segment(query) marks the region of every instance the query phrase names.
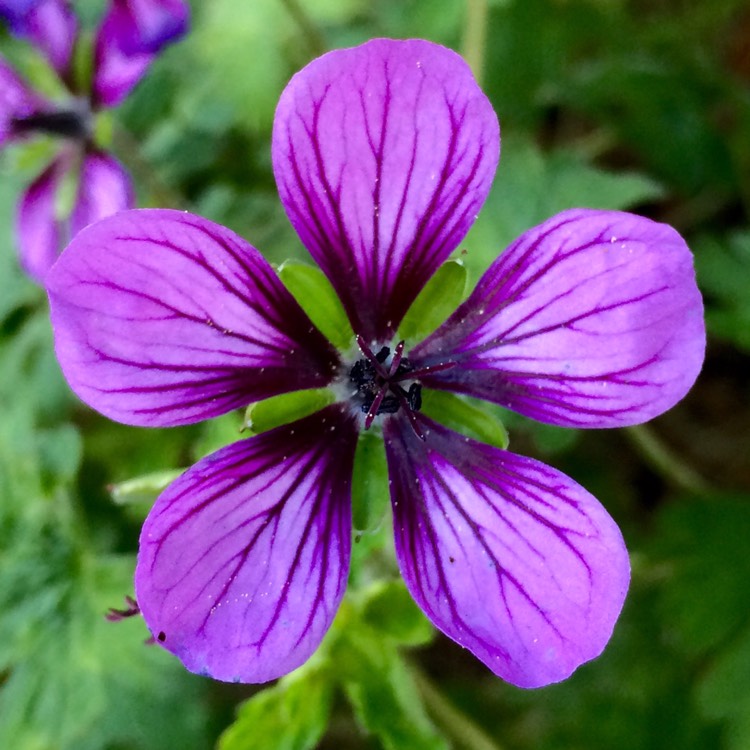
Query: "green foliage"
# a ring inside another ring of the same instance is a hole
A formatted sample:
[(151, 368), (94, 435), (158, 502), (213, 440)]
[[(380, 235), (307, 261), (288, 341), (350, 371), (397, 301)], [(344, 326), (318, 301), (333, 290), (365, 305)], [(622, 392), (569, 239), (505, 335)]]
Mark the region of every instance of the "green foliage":
[(720, 722), (726, 727), (726, 750), (743, 750), (750, 745), (750, 660), (750, 627), (746, 627), (738, 639), (724, 650), (707, 670), (698, 686), (697, 695), (697, 704), (700, 711), (708, 720)]
[(146, 516), (151, 507), (163, 490), (185, 470), (177, 469), (175, 470), (161, 470), (120, 482), (109, 486), (108, 489), (114, 503), (125, 507), (126, 512), (134, 519), (142, 521)]
[(362, 618), (371, 628), (399, 644), (406, 646), (422, 646), (427, 644), (434, 638), (434, 630), (417, 606), (400, 580), (376, 581), (365, 591), (362, 600)]
[(243, 426), (254, 434), (258, 434), (309, 415), (323, 408), (333, 402), (333, 396), (328, 389), (313, 389), (284, 394), (270, 398), (247, 407)]
[[(689, 654), (698, 656), (722, 644), (743, 626), (749, 626), (750, 590), (746, 584), (750, 577), (750, 557), (747, 553), (747, 543), (750, 538), (750, 518), (746, 496), (725, 496), (696, 500), (669, 507), (661, 516), (659, 540), (656, 550), (657, 559), (666, 569), (670, 582), (663, 595), (663, 620), (671, 625), (673, 643)], [(700, 538), (696, 540), (695, 529), (700, 529)]]
[[(652, 428), (676, 451), (690, 443), (695, 470), (722, 491), (682, 498), (619, 434), (607, 430), (581, 441), (580, 432), (542, 425), (466, 397), (424, 391), (424, 412), (468, 436), (505, 448), (509, 426), (515, 452), (542, 457), (578, 479), (605, 502), (623, 529), (633, 558), (633, 582), (625, 610), (606, 652), (561, 684), (530, 693), (503, 684), (472, 657), (436, 635), (399, 580), (393, 552), (387, 469), (377, 423), (358, 442), (353, 483), (354, 541), (348, 594), (322, 647), (303, 668), (254, 694), (187, 674), (174, 657), (150, 645), (141, 618), (109, 623), (102, 615), (130, 595), (140, 521), (178, 469), (250, 433), (238, 411), (197, 427), (147, 430), (114, 424), (84, 408), (68, 390), (54, 356), (45, 293), (19, 271), (12, 233), (16, 199), (60, 145), (49, 137), (5, 148), (0, 156), (0, 478), (0, 747), (12, 750), (204, 750), (335, 748), (445, 748), (447, 704), (490, 737), (489, 744), (453, 726), (451, 746), (596, 750), (603, 748), (743, 750), (750, 746), (750, 554), (750, 474), (741, 461), (723, 461), (722, 451), (733, 439), (718, 416), (729, 403), (738, 426), (749, 422), (747, 353), (750, 349), (750, 99), (747, 92), (747, 1), (489, 0), (481, 82), (502, 121), (502, 156), (493, 189), (474, 227), (456, 252), (462, 260), (444, 265), (407, 314), (398, 334), (412, 343), (434, 331), (498, 254), (523, 231), (570, 207), (632, 209), (676, 225), (694, 250), (710, 335), (706, 371), (686, 402)], [(420, 36), (463, 50), (466, 0), (260, 0), (193, 3), (193, 31), (158, 60), (124, 105), (98, 118), (95, 136), (114, 151), (134, 177), (139, 205), (192, 209), (235, 230), (277, 263), (281, 279), (334, 346), (353, 351), (353, 331), (326, 277), (313, 266), (279, 203), (270, 157), (270, 134), (277, 97), (292, 74), (325, 49), (357, 44), (375, 36)], [(331, 394), (314, 390), (251, 406), (251, 432), (261, 432), (328, 404)], [(41, 56), (0, 28), (0, 52), (43, 91), (57, 99), (63, 88)], [(75, 2), (90, 33), (104, 8), (102, 0)], [(420, 673), (433, 675), (442, 704), (426, 692)], [(77, 52), (82, 64), (91, 38)]]
[(353, 516), (354, 529), (359, 534), (377, 529), (386, 515), (390, 496), (386, 460), (383, 442), (380, 436), (371, 431), (360, 433), (356, 450), (352, 486)]
[(222, 735), (218, 744), (218, 750), (307, 750), (313, 750), (326, 730), (332, 703), (332, 686), (325, 671), (313, 668), (300, 670), (281, 680), (274, 686), (262, 691), (241, 706), (237, 719)]
[(416, 750), (441, 750), (448, 747), (447, 742), (441, 737), (424, 711), (416, 684), (395, 647), (368, 632), (367, 627), (363, 626), (349, 632), (335, 653), (344, 691), (352, 706), (359, 724), (369, 733), (377, 737), (387, 750), (400, 750), (407, 747)]
[(495, 182), (478, 220), (463, 244), (467, 251), (464, 261), (474, 274), (482, 273), (502, 250), (527, 229), (544, 221), (556, 213), (570, 208), (579, 207), (610, 209), (624, 209), (658, 197), (663, 193), (660, 187), (652, 178), (633, 172), (607, 172), (596, 167), (582, 154), (567, 148), (544, 154), (525, 134), (504, 132), (500, 165)]
[(323, 644), (309, 662), (273, 686), (257, 694), (240, 707), (236, 721), (223, 733), (218, 750), (306, 750), (314, 748), (325, 731), (335, 693), (344, 694), (352, 706), (361, 729), (377, 738), (385, 749), (394, 750), (405, 748), (440, 750), (448, 747), (425, 713), (415, 680), (399, 652), (399, 647), (424, 645), (432, 639), (434, 631), (408, 595), (401, 581), (378, 581), (354, 596), (347, 596), (332, 627)]
[(170, 693), (178, 690), (186, 700), (201, 701), (197, 686), (163, 651), (143, 646), (147, 634), (141, 622), (108, 623), (103, 616), (109, 606), (118, 606), (132, 587), (133, 558), (114, 554), (98, 555), (89, 548), (78, 510), (68, 490), (80, 459), (80, 441), (76, 430), (65, 424), (37, 439), (20, 409), (14, 409), (0, 427), (0, 560), (4, 582), (0, 590), (0, 669), (5, 674), (0, 697), (0, 746), (22, 750), (41, 748), (103, 750), (119, 743), (135, 749), (189, 748), (200, 742), (204, 724), (204, 711), (198, 707), (187, 716), (181, 715)]
[(705, 236), (695, 243), (696, 264), (699, 282), (706, 296), (707, 310), (705, 315), (710, 332), (746, 351), (750, 351), (750, 260), (750, 232), (740, 232), (725, 238)]
[(346, 350), (352, 345), (354, 334), (343, 307), (331, 284), (318, 267), (298, 262), (287, 261), (278, 268), (281, 279), (322, 333), (339, 349)]
[(419, 342), (438, 328), (457, 307), (463, 298), (466, 286), (467, 271), (461, 261), (449, 260), (440, 267), (432, 277), (409, 309), (399, 327), (398, 337), (410, 342)]
[(428, 390), (423, 391), (423, 409), (424, 413), (444, 425), (461, 433), (472, 437), (478, 440), (503, 449), (507, 448), (509, 444), (509, 436), (502, 422), (493, 409), (489, 409), (479, 402), (446, 391)]

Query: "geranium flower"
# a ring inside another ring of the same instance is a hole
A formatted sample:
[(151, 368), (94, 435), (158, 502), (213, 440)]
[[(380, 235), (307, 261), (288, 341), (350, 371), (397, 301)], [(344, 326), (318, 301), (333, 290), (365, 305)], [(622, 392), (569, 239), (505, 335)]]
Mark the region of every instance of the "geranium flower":
[(226, 681), (261, 682), (281, 676), (303, 663), (319, 645), (343, 596), (351, 554), (351, 472), (359, 431), (377, 424), (385, 440), (398, 562), (407, 587), (431, 621), (507, 681), (529, 688), (559, 681), (603, 650), (620, 612), (629, 582), (629, 559), (619, 529), (600, 503), (576, 482), (549, 466), (458, 434), (423, 415), (419, 408), (426, 388), (476, 395), (554, 425), (597, 428), (636, 424), (662, 413), (686, 394), (701, 367), (705, 333), (690, 251), (673, 228), (627, 213), (581, 209), (563, 212), (521, 236), (492, 264), (468, 299), (425, 341), (400, 341), (398, 327), (421, 288), (464, 238), (489, 190), (499, 155), (499, 127), (492, 108), (459, 55), (429, 42), (379, 40), (317, 58), (290, 81), (279, 102), (273, 132), (273, 165), (281, 199), (297, 232), (338, 293), (357, 337), (350, 350), (339, 353), (316, 328), (256, 249), (224, 227), (190, 214), (164, 210), (125, 211), (78, 234), (50, 273), (48, 286), (58, 357), (70, 385), (85, 402), (111, 418), (133, 425), (169, 426), (204, 420), (264, 398), (300, 389), (330, 387), (338, 400), (310, 416), (228, 446), (192, 466), (160, 495), (143, 527), (135, 581), (138, 604), (155, 640), (193, 671)]
[[(60, 103), (51, 101), (37, 93), (0, 56), (0, 147), (41, 133), (63, 139), (58, 154), (26, 190), (19, 200), (16, 231), (21, 264), (30, 276), (40, 283), (68, 240), (84, 227), (103, 217), (133, 206), (134, 198), (130, 177), (117, 159), (96, 146), (92, 129), (96, 111), (119, 104), (139, 81), (162, 48), (186, 31), (189, 9), (184, 0), (112, 0), (95, 35), (92, 81), (82, 84), (77, 78), (73, 62), (74, 49), (81, 39), (76, 18), (67, 0), (0, 0), (0, 16), (6, 20), (13, 33), (32, 42), (55, 70), (67, 93), (67, 101)], [(68, 179), (77, 179), (75, 202), (69, 215), (58, 217), (58, 194)]]

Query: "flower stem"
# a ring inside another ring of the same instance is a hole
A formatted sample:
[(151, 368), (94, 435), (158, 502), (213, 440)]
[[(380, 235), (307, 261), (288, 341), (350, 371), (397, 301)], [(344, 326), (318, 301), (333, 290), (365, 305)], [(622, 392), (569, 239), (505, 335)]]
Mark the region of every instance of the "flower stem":
[(471, 750), (502, 750), (502, 747), (495, 742), (469, 717), (453, 705), (442, 693), (427, 675), (412, 663), (410, 667), (411, 674), (425, 703), (428, 711), (437, 724), (453, 739), (456, 746)]
[(624, 433), (642, 456), (656, 471), (675, 486), (696, 494), (704, 493), (710, 489), (708, 482), (689, 466), (680, 460), (676, 455), (656, 434), (652, 429), (645, 425), (637, 425), (624, 428)]
[(315, 23), (298, 0), (282, 0), (280, 1), (299, 28), (306, 41), (312, 56), (317, 57), (325, 53), (328, 49), (325, 39)]
[(482, 81), (486, 40), (486, 32), (488, 20), (488, 0), (466, 0), (466, 18), (463, 41), (463, 55), (473, 72), (478, 84), (481, 85)]

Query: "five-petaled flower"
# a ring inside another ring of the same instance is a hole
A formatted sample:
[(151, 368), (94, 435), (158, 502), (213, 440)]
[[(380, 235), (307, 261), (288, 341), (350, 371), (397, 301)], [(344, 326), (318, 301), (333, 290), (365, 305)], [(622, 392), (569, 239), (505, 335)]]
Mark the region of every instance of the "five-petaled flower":
[(164, 210), (129, 211), (103, 220), (79, 234), (50, 272), (48, 287), (58, 356), (68, 380), (81, 399), (111, 418), (134, 425), (161, 426), (195, 422), (286, 391), (330, 386), (339, 400), (310, 416), (227, 446), (194, 465), (161, 494), (143, 527), (135, 581), (138, 604), (154, 638), (192, 670), (226, 681), (263, 682), (287, 673), (307, 660), (329, 627), (344, 593), (350, 559), (352, 466), (359, 432), (374, 421), (382, 429), (389, 471), (397, 560), (409, 591), (433, 623), (508, 681), (527, 688), (559, 681), (602, 651), (612, 632), (629, 584), (629, 560), (619, 529), (598, 501), (574, 481), (545, 464), (462, 436), (426, 417), (419, 408), (427, 388), (477, 396), (554, 425), (597, 428), (636, 424), (664, 412), (687, 393), (703, 362), (705, 333), (690, 251), (673, 228), (626, 213), (583, 209), (567, 211), (524, 233), (491, 265), (467, 300), (427, 340), (401, 342), (397, 329), (414, 298), (466, 234), (490, 188), (499, 156), (499, 126), (492, 108), (459, 55), (429, 42), (380, 40), (317, 58), (290, 81), (277, 106), (272, 143), (273, 165), (281, 199), (296, 231), (339, 295), (357, 338), (348, 352), (338, 352), (309, 319), (258, 251), (227, 229), (190, 214)]
[[(25, 191), (19, 202), (17, 217), (17, 239), (21, 264), (30, 276), (40, 283), (69, 239), (89, 223), (134, 205), (133, 191), (129, 175), (114, 157), (97, 147), (94, 141), (93, 116), (98, 110), (118, 105), (140, 80), (155, 57), (164, 46), (183, 34), (187, 28), (189, 9), (185, 0), (112, 0), (95, 34), (92, 80), (83, 82), (74, 62), (75, 50), (81, 39), (76, 18), (67, 0), (0, 0), (0, 16), (6, 20), (13, 34), (30, 40), (47, 59), (65, 88), (67, 100), (61, 103), (51, 101), (32, 90), (4, 59), (0, 56), (0, 147), (41, 133), (58, 137), (64, 140), (58, 154)], [(75, 202), (69, 216), (58, 217), (57, 195), (68, 177), (78, 180)]]

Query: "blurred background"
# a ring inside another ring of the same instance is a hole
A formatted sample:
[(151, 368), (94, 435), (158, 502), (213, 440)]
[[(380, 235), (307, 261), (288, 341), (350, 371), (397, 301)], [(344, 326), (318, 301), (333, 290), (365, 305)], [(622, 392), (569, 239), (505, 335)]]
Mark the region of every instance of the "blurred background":
[[(501, 682), (467, 652), (425, 626), (395, 583), (345, 607), (343, 628), (363, 634), (358, 646), (332, 646), (327, 661), (307, 683), (290, 681), (260, 693), (256, 687), (219, 684), (186, 672), (172, 655), (143, 643), (149, 634), (139, 619), (108, 623), (103, 614), (130, 593), (139, 528), (154, 494), (151, 485), (119, 487), (130, 478), (187, 465), (213, 448), (237, 437), (242, 415), (188, 428), (145, 430), (116, 425), (82, 406), (68, 390), (54, 359), (45, 293), (18, 268), (12, 228), (16, 199), (55, 149), (51, 140), (13, 146), (0, 153), (0, 747), (10, 750), (179, 750), (262, 748), (407, 748), (546, 749), (659, 748), (750, 749), (750, 14), (745, 0), (212, 0), (194, 3), (191, 33), (160, 57), (132, 95), (110, 115), (104, 139), (135, 179), (139, 205), (188, 209), (231, 227), (276, 262), (305, 255), (278, 202), (270, 164), (270, 136), (276, 99), (292, 74), (326, 49), (354, 45), (376, 36), (427, 38), (461, 51), (471, 63), (500, 118), (504, 144), (495, 186), (476, 226), (461, 245), (472, 282), (516, 235), (564, 208), (583, 206), (630, 210), (676, 226), (693, 250), (706, 306), (709, 342), (704, 372), (688, 397), (669, 413), (644, 427), (593, 433), (562, 430), (507, 416), (512, 448), (562, 469), (600, 498), (622, 529), (633, 561), (633, 585), (613, 638), (602, 656), (559, 685), (527, 692)], [(27, 45), (1, 30), (0, 51), (43, 89), (51, 75)], [(90, 30), (102, 13), (103, 1), (73, 3)]]

